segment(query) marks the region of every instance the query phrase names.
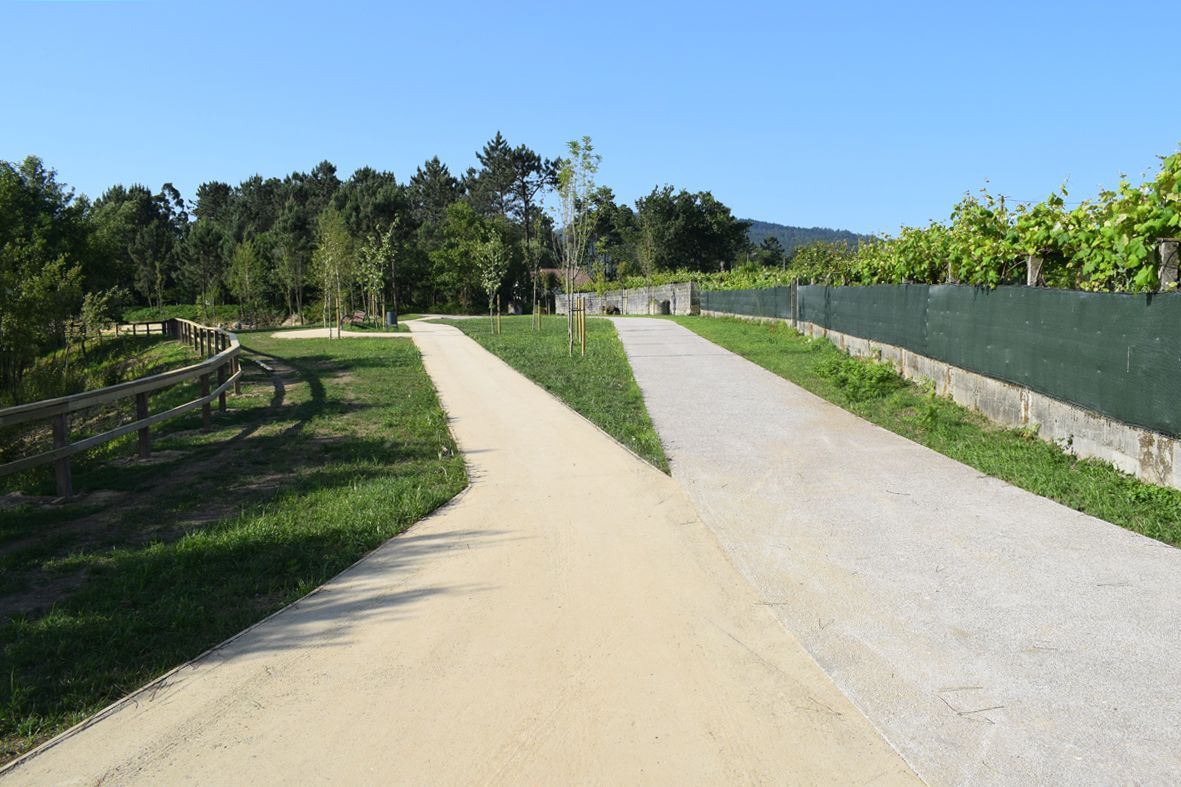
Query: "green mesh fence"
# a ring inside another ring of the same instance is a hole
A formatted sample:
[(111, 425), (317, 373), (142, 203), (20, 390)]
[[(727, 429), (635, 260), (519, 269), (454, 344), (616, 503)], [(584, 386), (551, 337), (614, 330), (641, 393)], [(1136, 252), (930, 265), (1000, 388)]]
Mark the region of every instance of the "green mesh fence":
[[(1047, 288), (999, 287), (994, 290), (954, 285), (882, 285), (859, 287), (830, 287), (815, 285), (797, 287), (798, 319), (840, 332), (896, 346), (994, 378), (1009, 381), (1128, 423), (1171, 435), (1181, 435), (1181, 293), (1153, 294), (1094, 293)], [(790, 317), (791, 298), (789, 287), (775, 290), (702, 293), (702, 309), (753, 316)]]
[(700, 294), (700, 309), (708, 311), (715, 311), (730, 314), (749, 316), (758, 316), (785, 319), (791, 318), (789, 302), (790, 287), (776, 287), (774, 288), (725, 291), (705, 291)]

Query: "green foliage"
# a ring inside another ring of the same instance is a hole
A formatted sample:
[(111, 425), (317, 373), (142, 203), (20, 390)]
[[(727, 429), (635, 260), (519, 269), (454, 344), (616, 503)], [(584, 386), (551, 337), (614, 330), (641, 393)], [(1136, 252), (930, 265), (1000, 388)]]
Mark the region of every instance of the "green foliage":
[(663, 186), (637, 201), (635, 209), (642, 227), (646, 221), (655, 237), (655, 270), (668, 270), (678, 268), (703, 272), (723, 271), (730, 267), (749, 244), (747, 236), (748, 224), (733, 217), (730, 210), (708, 192), (691, 193), (684, 190), (675, 193), (671, 186)]
[(226, 277), (227, 286), (239, 305), (241, 318), (244, 322), (257, 323), (260, 310), (263, 306), (266, 286), (267, 267), (265, 254), (258, 239), (250, 239), (238, 244), (234, 251)]
[(445, 220), (439, 230), (439, 245), (430, 252), (432, 280), (437, 288), (452, 295), (466, 310), (474, 303), (473, 294), (480, 289), (479, 272), (476, 264), (480, 246), (487, 234), (487, 223), (467, 202), (453, 202), (447, 207)]
[[(707, 289), (753, 289), (788, 285), (798, 276), (789, 270), (765, 267), (757, 264), (748, 264), (730, 271), (709, 273), (679, 269), (667, 271), (653, 271), (650, 276), (639, 274), (630, 274), (619, 277), (610, 283), (611, 288), (639, 289), (648, 286), (658, 286), (675, 283), (694, 282)], [(577, 289), (588, 291), (594, 289), (596, 285), (592, 284)]]
[(198, 358), (183, 345), (166, 341), (159, 334), (133, 336), (125, 334), (117, 337), (110, 336), (90, 347), (85, 354), (76, 346), (51, 352), (39, 358), (29, 367), (15, 395), (0, 394), (0, 407), (20, 402), (58, 397), (112, 385), (176, 365), (183, 365)]
[(45, 168), (37, 157), (29, 157), (18, 165), (0, 161), (0, 390), (13, 391), (30, 363), (39, 356), (65, 341), (67, 321), (80, 309), (83, 296), (84, 269), (83, 262), (86, 258), (86, 202), (74, 200), (73, 194), (58, 183), (54, 172)]
[(982, 191), (979, 196), (967, 195), (953, 209), (949, 223), (933, 223), (923, 228), (903, 227), (897, 236), (880, 238), (853, 248), (838, 244), (815, 244), (798, 251), (788, 270), (801, 281), (834, 284), (917, 283), (960, 283), (990, 287), (1025, 282), (1026, 259), (1032, 255), (1042, 259), (1042, 280), (1046, 285), (1096, 291), (1144, 292), (1158, 289), (1158, 239), (1181, 237), (1181, 152), (1163, 158), (1161, 168), (1152, 180), (1136, 185), (1123, 178), (1115, 190), (1104, 190), (1096, 197), (1068, 209), (1065, 189), (1036, 204), (1010, 208), (1005, 199)]
[(509, 251), (500, 232), (492, 226), (485, 231), (485, 237), (477, 243), (475, 256), (482, 287), (487, 295), (489, 311), (493, 311), (493, 304), (495, 293), (500, 287), (508, 270), (509, 262)]
[(885, 397), (902, 387), (905, 382), (894, 368), (888, 364), (876, 361), (855, 359), (846, 354), (827, 354), (823, 360), (816, 365), (816, 373), (829, 380), (852, 401), (864, 402)]
[[(137, 307), (124, 310), (120, 318), (123, 322), (139, 322), (163, 320), (177, 318), (198, 321), (203, 320), (202, 307), (198, 304), (178, 304), (160, 307), (154, 306)], [(230, 304), (223, 304), (215, 308), (207, 315), (214, 325), (232, 323), (238, 316), (238, 306)]]
[(353, 283), (354, 273), (352, 239), (348, 231), (342, 214), (333, 207), (321, 212), (318, 220), (315, 250), (313, 258), (313, 269), (323, 297), (322, 315), (325, 326), (331, 322), (338, 325), (346, 310), (343, 300)]
[(789, 257), (802, 247), (820, 242), (829, 243), (837, 242), (852, 247), (862, 242), (870, 240), (870, 236), (861, 235), (847, 230), (840, 230), (818, 227), (805, 228), (749, 219), (744, 219), (745, 223), (749, 224), (748, 236), (752, 244), (760, 246), (770, 239), (774, 239)]

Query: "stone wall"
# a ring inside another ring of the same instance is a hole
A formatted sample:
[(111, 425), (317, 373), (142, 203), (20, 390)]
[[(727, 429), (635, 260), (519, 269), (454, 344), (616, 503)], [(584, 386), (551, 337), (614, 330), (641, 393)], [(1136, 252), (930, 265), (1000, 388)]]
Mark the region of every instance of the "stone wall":
[[(574, 299), (586, 298), (587, 315), (614, 313), (629, 315), (668, 314), (679, 315), (699, 314), (699, 290), (695, 283), (680, 283), (643, 288), (607, 291), (601, 298), (594, 292), (574, 293)], [(566, 295), (560, 292), (556, 297), (556, 314), (567, 313)]]

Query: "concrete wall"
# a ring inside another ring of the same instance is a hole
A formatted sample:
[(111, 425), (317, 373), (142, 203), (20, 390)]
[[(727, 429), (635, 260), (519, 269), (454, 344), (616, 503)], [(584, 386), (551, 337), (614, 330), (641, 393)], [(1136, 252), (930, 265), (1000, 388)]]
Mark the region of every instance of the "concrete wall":
[[(695, 283), (678, 283), (647, 288), (607, 291), (602, 298), (593, 292), (575, 293), (574, 298), (586, 298), (588, 314), (606, 314), (609, 307), (619, 308), (621, 314), (639, 315), (660, 314), (688, 315), (699, 313), (699, 291)], [(565, 293), (559, 293), (556, 297), (556, 314), (565, 314), (567, 310)], [(662, 310), (667, 303), (667, 311)]]
[[(1034, 427), (1041, 438), (1054, 442), (1079, 457), (1101, 459), (1147, 482), (1181, 489), (1181, 440), (1120, 422), (1100, 414), (1041, 394), (1025, 387), (982, 375), (897, 347), (829, 330), (809, 322), (799, 322), (795, 328), (805, 335), (824, 338), (855, 356), (878, 358), (891, 363), (907, 379), (930, 381), (938, 394), (950, 397), (960, 405), (977, 410), (996, 423), (1011, 427)], [(703, 316), (736, 316), (703, 310)], [(772, 321), (765, 318), (739, 318), (757, 321)]]

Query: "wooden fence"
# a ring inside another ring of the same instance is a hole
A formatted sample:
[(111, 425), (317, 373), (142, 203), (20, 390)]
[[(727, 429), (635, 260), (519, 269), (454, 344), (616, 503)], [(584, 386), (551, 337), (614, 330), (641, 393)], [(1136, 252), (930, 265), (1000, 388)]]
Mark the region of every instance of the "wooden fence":
[[(52, 420), (53, 449), (0, 465), (0, 477), (49, 463), (55, 466), (56, 487), (58, 496), (72, 496), (71, 456), (137, 430), (139, 456), (146, 459), (150, 454), (150, 426), (202, 407), (203, 431), (211, 428), (212, 403), (216, 398), (220, 410), (225, 412), (227, 391), (232, 385), (236, 394), (240, 392), (240, 346), (233, 333), (177, 318), (165, 320), (116, 325), (116, 333), (129, 332), (133, 334), (156, 332), (194, 348), (205, 359), (193, 365), (87, 392), (0, 409), (0, 428), (33, 421)], [(72, 413), (123, 399), (134, 399), (135, 420), (105, 432), (72, 443), (70, 439), (70, 417)], [(195, 379), (200, 380), (200, 395), (196, 399), (149, 416), (149, 394)]]

